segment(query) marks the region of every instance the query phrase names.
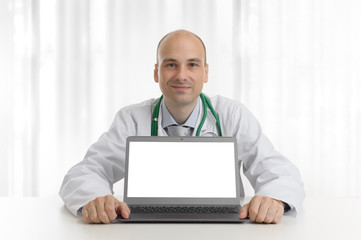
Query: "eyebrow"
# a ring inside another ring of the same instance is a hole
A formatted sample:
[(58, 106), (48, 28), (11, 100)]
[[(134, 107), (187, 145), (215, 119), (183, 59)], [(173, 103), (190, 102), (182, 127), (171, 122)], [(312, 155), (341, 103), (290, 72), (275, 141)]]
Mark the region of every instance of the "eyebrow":
[[(200, 62), (200, 63), (202, 62), (201, 59), (197, 58), (191, 58), (186, 61), (191, 62)], [(165, 62), (177, 62), (177, 60), (172, 58), (166, 58), (162, 61)]]
[(186, 60), (189, 62), (202, 62), (201, 59), (197, 58), (192, 58), (190, 59)]
[(170, 58), (166, 58), (161, 62), (177, 62), (177, 60), (175, 59)]

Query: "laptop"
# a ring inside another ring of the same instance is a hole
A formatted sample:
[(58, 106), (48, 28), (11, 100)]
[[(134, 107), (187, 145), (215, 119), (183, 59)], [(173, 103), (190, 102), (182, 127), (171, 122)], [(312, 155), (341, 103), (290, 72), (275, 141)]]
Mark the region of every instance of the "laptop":
[(124, 190), (124, 200), (128, 205), (131, 211), (129, 219), (117, 218), (117, 222), (128, 223), (155, 223), (162, 222), (166, 223), (173, 222), (187, 223), (191, 222), (200, 223), (240, 223), (244, 221), (239, 219), (240, 201), (240, 166), (237, 157), (237, 146), (236, 139), (231, 137), (147, 137), (133, 136), (127, 138)]

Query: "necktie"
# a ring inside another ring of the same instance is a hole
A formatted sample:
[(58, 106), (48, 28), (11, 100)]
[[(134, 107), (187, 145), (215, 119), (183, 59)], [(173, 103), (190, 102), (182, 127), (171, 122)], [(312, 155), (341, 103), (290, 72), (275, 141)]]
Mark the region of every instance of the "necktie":
[(167, 127), (168, 135), (171, 136), (190, 136), (190, 132), (191, 128), (190, 127), (175, 125), (173, 126), (169, 126)]

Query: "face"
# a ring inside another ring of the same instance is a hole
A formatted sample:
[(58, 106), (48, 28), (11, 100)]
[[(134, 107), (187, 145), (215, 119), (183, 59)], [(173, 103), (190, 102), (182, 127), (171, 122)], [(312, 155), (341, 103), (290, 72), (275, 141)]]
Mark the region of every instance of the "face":
[(155, 66), (154, 75), (155, 82), (159, 83), (160, 88), (163, 94), (165, 103), (168, 107), (178, 105), (186, 106), (187, 105), (195, 105), (196, 102), (202, 90), (203, 86), (208, 80), (208, 64), (205, 63), (205, 54), (203, 46), (199, 39), (189, 33), (187, 34), (174, 34), (167, 37), (159, 47), (158, 58), (158, 62)]

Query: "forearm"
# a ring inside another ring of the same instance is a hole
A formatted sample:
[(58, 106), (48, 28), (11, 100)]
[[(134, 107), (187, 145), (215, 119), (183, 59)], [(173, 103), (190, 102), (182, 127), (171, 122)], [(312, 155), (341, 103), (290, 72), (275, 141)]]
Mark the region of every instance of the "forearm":
[(84, 172), (84, 170), (80, 170), (78, 165), (70, 170), (64, 178), (61, 188), (59, 193), (65, 204), (68, 209), (76, 216), (78, 209), (85, 205), (91, 200), (98, 196), (103, 196), (108, 195), (113, 193), (111, 184), (105, 179), (101, 177), (97, 174), (88, 172)]
[(270, 147), (266, 148), (265, 147), (261, 153), (259, 145), (266, 144), (264, 141), (269, 141), (266, 139), (260, 139), (258, 144), (260, 144), (253, 149), (252, 158), (245, 162), (244, 167), (244, 172), (254, 189), (256, 195), (265, 196), (280, 200), (288, 204), (292, 209), (299, 210), (303, 202), (305, 193), (304, 192), (302, 179), (298, 170), (287, 158), (275, 151)]

